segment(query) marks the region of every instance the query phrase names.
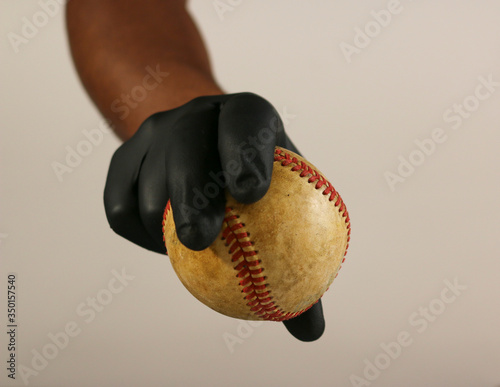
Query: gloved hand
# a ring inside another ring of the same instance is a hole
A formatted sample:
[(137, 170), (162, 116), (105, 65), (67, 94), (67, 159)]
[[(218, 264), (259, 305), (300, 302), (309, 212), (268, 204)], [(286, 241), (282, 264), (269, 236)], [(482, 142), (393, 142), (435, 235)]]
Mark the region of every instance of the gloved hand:
[[(121, 236), (147, 249), (165, 254), (161, 223), (166, 203), (170, 198), (179, 240), (190, 249), (201, 250), (207, 247), (216, 239), (223, 223), (225, 206), (224, 190), (220, 189), (209, 201), (202, 193), (209, 182), (213, 184), (215, 174), (222, 179), (225, 187), (236, 200), (243, 203), (252, 203), (262, 198), (269, 188), (272, 173), (275, 145), (299, 153), (286, 134), (278, 114), (271, 104), (261, 97), (251, 93), (199, 97), (178, 108), (154, 114), (143, 123), (135, 134), (116, 151), (111, 161), (104, 194), (104, 201), (107, 218), (112, 229)], [(324, 321), (321, 300), (302, 315), (283, 323), (293, 336), (303, 341), (312, 341), (318, 339), (324, 331)]]

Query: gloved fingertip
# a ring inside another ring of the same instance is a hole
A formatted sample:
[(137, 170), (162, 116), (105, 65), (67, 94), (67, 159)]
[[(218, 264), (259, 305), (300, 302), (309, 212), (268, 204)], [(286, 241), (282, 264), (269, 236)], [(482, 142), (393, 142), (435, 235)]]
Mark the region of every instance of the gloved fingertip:
[(254, 174), (244, 174), (237, 177), (234, 181), (229, 184), (228, 188), (230, 193), (237, 201), (242, 203), (247, 204), (253, 203), (261, 199), (266, 193), (269, 187), (269, 183)]
[(318, 340), (323, 334), (325, 330), (325, 321), (323, 316), (321, 300), (310, 309), (298, 316), (292, 319), (284, 321), (284, 324), (287, 330), (297, 339), (304, 342), (310, 342)]
[(177, 230), (177, 235), (180, 242), (188, 248), (192, 250), (199, 251), (206, 249), (212, 243), (214, 238), (210, 235), (201, 228), (199, 224), (195, 223), (188, 223), (180, 226)]

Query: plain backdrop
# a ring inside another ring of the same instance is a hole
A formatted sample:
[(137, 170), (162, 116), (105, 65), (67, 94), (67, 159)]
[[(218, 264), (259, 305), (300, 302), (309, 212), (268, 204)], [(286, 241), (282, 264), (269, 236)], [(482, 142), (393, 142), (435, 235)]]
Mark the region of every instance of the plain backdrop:
[[(327, 329), (321, 340), (306, 344), (292, 338), (279, 322), (252, 326), (218, 314), (201, 304), (185, 290), (172, 269), (168, 257), (143, 250), (112, 233), (106, 221), (101, 197), (110, 158), (120, 142), (108, 132), (94, 146), (85, 148), (85, 132), (97, 129), (103, 121), (80, 85), (69, 54), (62, 7), (45, 21), (38, 1), (1, 0), (1, 32), (0, 307), (0, 386), (23, 386), (22, 367), (30, 386), (412, 386), (498, 387), (500, 383), (499, 237), (500, 155), (500, 3), (496, 1), (400, 1), (389, 21), (384, 11), (398, 3), (385, 1), (195, 0), (188, 5), (205, 38), (219, 83), (229, 92), (251, 91), (266, 97), (282, 115), (289, 134), (303, 154), (329, 178), (345, 200), (352, 222), (352, 239), (345, 264), (323, 300)], [(17, 273), (17, 380), (7, 378), (7, 273)], [(89, 153), (59, 179), (53, 169), (54, 163), (66, 164), (67, 153), (78, 148)], [(9, 40), (34, 18), (41, 28), (16, 50)], [(113, 295), (108, 288), (114, 272), (125, 272), (131, 278)], [(68, 323), (78, 332), (66, 342), (62, 337)], [(99, 296), (102, 302), (93, 316), (88, 301)], [(428, 143), (438, 127), (442, 129), (440, 143)], [(59, 337), (61, 349), (54, 346), (50, 337)], [(490, 79), (490, 90), (478, 85)], [(403, 336), (405, 345), (391, 344)]]

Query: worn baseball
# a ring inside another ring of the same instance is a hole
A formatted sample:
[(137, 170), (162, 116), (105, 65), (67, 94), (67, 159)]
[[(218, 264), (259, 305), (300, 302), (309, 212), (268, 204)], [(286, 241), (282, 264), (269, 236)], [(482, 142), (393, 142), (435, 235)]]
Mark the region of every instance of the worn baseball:
[(206, 250), (194, 251), (187, 248), (178, 240), (169, 200), (164, 214), (163, 229), (165, 243), (173, 268), (183, 284), (198, 300), (218, 312), (238, 319), (282, 321), (298, 316), (317, 302), (332, 283), (344, 261), (350, 238), (350, 221), (345, 205), (337, 191), (313, 165), (297, 154), (276, 146), (270, 189), (262, 199), (252, 204), (241, 204), (226, 193), (227, 200), (225, 218), (217, 239)]

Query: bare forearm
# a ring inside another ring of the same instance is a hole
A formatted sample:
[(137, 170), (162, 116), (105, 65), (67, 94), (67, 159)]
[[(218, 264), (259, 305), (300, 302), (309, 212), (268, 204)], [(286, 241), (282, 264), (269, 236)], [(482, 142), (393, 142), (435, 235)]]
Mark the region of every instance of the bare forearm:
[(198, 96), (219, 94), (223, 93), (213, 78), (206, 49), (195, 25), (185, 9), (184, 0), (70, 0), (67, 6), (67, 26), (71, 52), (78, 72), (85, 88), (103, 115), (111, 120), (118, 135), (124, 140), (130, 138), (144, 120), (153, 113), (174, 108)]

